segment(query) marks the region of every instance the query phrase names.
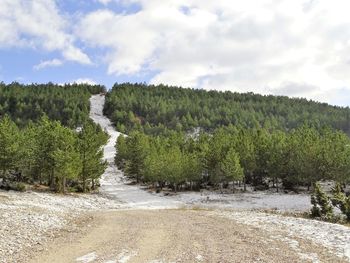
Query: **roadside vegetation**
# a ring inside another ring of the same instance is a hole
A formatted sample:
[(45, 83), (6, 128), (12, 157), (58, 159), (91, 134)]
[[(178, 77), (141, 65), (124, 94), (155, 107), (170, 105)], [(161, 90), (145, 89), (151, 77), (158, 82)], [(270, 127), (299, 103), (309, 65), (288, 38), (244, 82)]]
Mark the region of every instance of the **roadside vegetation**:
[(89, 119), (89, 99), (92, 94), (97, 94), (104, 91), (103, 86), (77, 85), (70, 85), (60, 86), (52, 84), (40, 85), (21, 85), (17, 83), (6, 85), (0, 83), (0, 188), (24, 191), (27, 184), (47, 185), (50, 189), (58, 192), (77, 191), (83, 192), (95, 189), (106, 165), (103, 159), (102, 147), (107, 141), (108, 135)]
[[(343, 108), (301, 99), (292, 99), (285, 97), (256, 95), (251, 93), (244, 94), (186, 89), (171, 87), (127, 83), (114, 86), (111, 92), (106, 95), (105, 113), (115, 122), (117, 128), (129, 136), (120, 136), (117, 141), (116, 163), (128, 176), (136, 181), (148, 184), (159, 191), (166, 187), (175, 191), (186, 190), (197, 190), (205, 188), (217, 189), (235, 192), (236, 186), (243, 186), (244, 192), (248, 183), (256, 190), (264, 190), (271, 188), (296, 191), (301, 188), (313, 189), (311, 197), (312, 208), (310, 212), (311, 217), (333, 222), (350, 222), (350, 197), (344, 190), (350, 179), (350, 167), (349, 108)], [(327, 180), (337, 182), (330, 195), (325, 193), (317, 182)]]
[(118, 129), (129, 134), (129, 137), (118, 137), (116, 163), (124, 170), (126, 175), (138, 181), (149, 183), (160, 189), (167, 185), (175, 190), (182, 189), (198, 189), (209, 186), (216, 186), (222, 188), (232, 187), (236, 184), (241, 185), (251, 184), (257, 189), (267, 189), (270, 185), (278, 190), (280, 185), (286, 189), (296, 190), (298, 186), (310, 187), (319, 180), (334, 180), (344, 184), (350, 180), (350, 141), (347, 135), (350, 112), (348, 108), (335, 107), (302, 99), (290, 99), (286, 97), (256, 95), (251, 93), (245, 94), (187, 89), (172, 87), (125, 83), (120, 85), (116, 84), (106, 97), (105, 112), (115, 123)]
[[(345, 221), (350, 223), (350, 196), (345, 193), (343, 188), (341, 184), (337, 183), (331, 192), (331, 195), (328, 195), (321, 187), (317, 182), (315, 188), (311, 196), (311, 201), (312, 205), (311, 214), (312, 217), (327, 221), (334, 222), (341, 222)], [(336, 208), (340, 213), (335, 212)]]
[(127, 137), (120, 136), (117, 141), (116, 164), (124, 170), (126, 175), (138, 181), (149, 183), (160, 189), (166, 186), (170, 186), (173, 190), (186, 189), (198, 189), (210, 186), (214, 186), (222, 188), (233, 188), (235, 184), (251, 184), (258, 190), (266, 189), (272, 186), (278, 191), (280, 187), (297, 191), (298, 186), (310, 187), (319, 180), (334, 180), (343, 184), (348, 183), (350, 179), (350, 139), (345, 133), (327, 128), (320, 130), (308, 125), (304, 125), (289, 132), (275, 131), (269, 131), (265, 129), (239, 129), (233, 126), (217, 129), (212, 134), (202, 133), (195, 137), (188, 136), (184, 133), (174, 132), (166, 136), (151, 136), (138, 131), (131, 132)]

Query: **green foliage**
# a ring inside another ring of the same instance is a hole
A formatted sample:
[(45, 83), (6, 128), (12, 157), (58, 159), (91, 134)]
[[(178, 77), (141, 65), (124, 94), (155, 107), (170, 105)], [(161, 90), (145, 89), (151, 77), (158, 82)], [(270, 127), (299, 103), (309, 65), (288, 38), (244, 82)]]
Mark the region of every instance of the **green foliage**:
[(250, 93), (241, 94), (237, 93), (199, 90), (170, 87), (163, 85), (155, 86), (151, 85), (123, 83), (125, 84), (115, 84), (111, 92), (107, 94), (104, 113), (111, 118), (118, 128), (122, 128), (127, 133), (142, 126), (146, 134), (167, 134), (169, 130), (186, 131), (199, 127), (207, 131), (212, 131), (219, 127), (233, 125), (245, 128), (264, 128), (269, 131), (278, 129), (284, 131), (295, 129), (306, 122), (319, 128), (327, 126), (349, 133), (350, 129), (349, 123), (350, 109), (333, 106), (323, 103), (319, 103), (302, 99), (295, 99), (279, 96), (266, 96)]
[(337, 220), (337, 221), (341, 219), (341, 217), (336, 217), (333, 212), (334, 207), (337, 207), (344, 216), (347, 221), (350, 222), (350, 197), (345, 194), (342, 188), (340, 183), (336, 183), (335, 187), (332, 190), (332, 196), (328, 196), (321, 188), (319, 184), (315, 184), (315, 188), (313, 193), (311, 196), (311, 203), (313, 206), (311, 210), (311, 217), (321, 218), (327, 221), (333, 221)]
[(128, 139), (128, 149), (129, 153), (127, 155), (129, 158), (126, 163), (125, 172), (126, 176), (135, 178), (137, 182), (144, 176), (144, 164), (145, 158), (147, 154), (148, 148), (149, 145), (147, 136), (139, 132), (133, 132)]
[(102, 160), (103, 152), (101, 148), (107, 141), (107, 136), (101, 129), (89, 120), (90, 96), (105, 91), (104, 86), (81, 84), (67, 84), (63, 86), (50, 83), (40, 85), (36, 84), (24, 85), (15, 82), (8, 85), (0, 82), (0, 177), (3, 177), (2, 185), (6, 188), (6, 179), (13, 185), (13, 181), (24, 181), (30, 183), (40, 183), (49, 185), (52, 189), (61, 192), (66, 191), (66, 186), (74, 185), (83, 191), (92, 188), (105, 169), (106, 163)]
[(0, 165), (3, 188), (8, 189), (18, 188), (18, 190), (23, 190), (21, 182), (36, 183), (47, 184), (53, 190), (60, 192), (65, 192), (67, 186), (83, 183), (83, 191), (86, 191), (86, 184), (93, 184), (93, 180), (98, 179), (105, 169), (106, 165), (102, 159), (103, 153), (101, 147), (107, 142), (107, 135), (98, 127), (92, 123), (84, 123), (81, 133), (64, 126), (59, 121), (51, 121), (45, 116), (36, 124), (31, 123), (25, 129), (19, 130), (15, 124), (7, 117), (0, 119)]
[(309, 186), (321, 179), (337, 180), (343, 182), (349, 181), (349, 171), (350, 159), (349, 148), (350, 140), (344, 133), (327, 129), (319, 131), (311, 126), (303, 126), (288, 133), (280, 131), (268, 131), (262, 128), (248, 130), (244, 128), (230, 127), (217, 129), (212, 135), (202, 133), (193, 138), (180, 132), (171, 131), (166, 135), (149, 136), (141, 132), (132, 132), (128, 137), (120, 136), (117, 141), (117, 154), (115, 158), (117, 165), (126, 172), (129, 177), (160, 186), (168, 185), (174, 188), (178, 186), (186, 188), (195, 186), (197, 188), (201, 185), (217, 185), (222, 184), (227, 185), (231, 182), (238, 181), (250, 183), (256, 186), (268, 187), (268, 181), (272, 180), (278, 191), (279, 182), (283, 182), (285, 187), (294, 187), (300, 185)]
[(311, 216), (313, 217), (317, 217), (322, 218), (326, 220), (330, 220), (334, 217), (332, 204), (330, 199), (324, 191), (323, 191), (318, 183), (316, 183), (315, 186), (313, 194), (311, 196), (311, 205), (312, 203)]
[(234, 149), (230, 149), (224, 159), (222, 160), (221, 165), (221, 169), (226, 180), (230, 182), (231, 181), (239, 181), (243, 179), (243, 169), (240, 164), (239, 155), (236, 153)]
[(7, 116), (3, 117), (5, 118), (0, 119), (0, 177), (5, 177), (9, 170), (16, 168), (18, 164), (18, 150), (20, 146), (19, 143), (19, 131), (17, 127), (13, 121)]
[(25, 184), (21, 183), (16, 183), (15, 186), (14, 190), (16, 191), (23, 192), (27, 189), (26, 188)]
[(106, 90), (103, 86), (82, 84), (67, 84), (63, 86), (50, 83), (44, 84), (39, 84), (23, 85), (15, 82), (7, 85), (0, 82), (0, 117), (6, 114), (20, 127), (24, 127), (30, 122), (37, 122), (43, 115), (47, 115), (52, 120), (59, 120), (64, 126), (76, 127), (80, 125), (88, 119), (90, 106), (89, 101), (91, 94), (97, 94)]
[(52, 169), (55, 181), (55, 190), (58, 192), (66, 192), (66, 179), (75, 179), (81, 170), (81, 163), (79, 157), (79, 153), (76, 148), (77, 135), (71, 130), (58, 124), (57, 125), (54, 131), (55, 135), (54, 140), (55, 145), (52, 154), (53, 165)]
[(331, 199), (333, 205), (339, 208), (339, 209), (346, 217), (347, 221), (349, 221), (350, 223), (350, 196), (346, 196), (344, 192), (339, 183), (338, 182), (333, 190), (333, 195)]
[(102, 161), (103, 155), (103, 145), (107, 143), (108, 137), (105, 133), (102, 132), (101, 127), (97, 126), (90, 122), (86, 122), (82, 127), (82, 130), (78, 134), (78, 147), (81, 160), (81, 168), (79, 177), (82, 182), (82, 191), (85, 192), (90, 185), (94, 188), (94, 180), (97, 180), (103, 173), (106, 167), (107, 163), (104, 161)]

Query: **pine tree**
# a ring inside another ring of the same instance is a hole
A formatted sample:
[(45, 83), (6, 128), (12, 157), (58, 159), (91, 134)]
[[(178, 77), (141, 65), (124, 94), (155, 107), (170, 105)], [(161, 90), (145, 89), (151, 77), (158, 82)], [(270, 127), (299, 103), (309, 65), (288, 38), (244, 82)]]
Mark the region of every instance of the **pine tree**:
[(7, 115), (0, 120), (0, 176), (4, 179), (9, 171), (14, 168), (18, 165), (19, 159), (18, 153), (20, 145), (19, 144), (19, 131), (15, 123), (14, 123)]
[(107, 142), (107, 137), (101, 130), (96, 128), (95, 125), (87, 121), (83, 126), (81, 130), (78, 135), (78, 147), (80, 155), (81, 164), (80, 179), (82, 182), (82, 191), (86, 193), (87, 186), (102, 175), (106, 167), (106, 163), (103, 159), (103, 150), (102, 146)]
[(52, 155), (54, 162), (54, 166), (53, 168), (55, 176), (55, 190), (58, 192), (66, 192), (67, 179), (76, 179), (81, 171), (81, 165), (79, 153), (76, 148), (76, 134), (74, 134), (72, 130), (68, 129), (68, 128), (57, 125), (55, 130), (56, 136), (56, 147), (52, 153)]
[(332, 203), (331, 205), (331, 200), (324, 191), (323, 191), (318, 183), (315, 184), (313, 195), (312, 193), (311, 198), (311, 203), (313, 207), (312, 206), (311, 212), (311, 216), (315, 217), (319, 217), (323, 218), (327, 220), (331, 220), (334, 217)]
[(235, 181), (242, 180), (244, 175), (243, 173), (243, 169), (240, 164), (239, 156), (235, 151), (232, 147), (228, 152), (226, 156), (221, 163), (221, 169), (223, 172), (226, 181)]
[(332, 189), (333, 195), (331, 199), (333, 205), (339, 208), (340, 211), (345, 215), (347, 220), (350, 221), (350, 196), (346, 196), (345, 193), (344, 193), (340, 183), (336, 183), (335, 187)]

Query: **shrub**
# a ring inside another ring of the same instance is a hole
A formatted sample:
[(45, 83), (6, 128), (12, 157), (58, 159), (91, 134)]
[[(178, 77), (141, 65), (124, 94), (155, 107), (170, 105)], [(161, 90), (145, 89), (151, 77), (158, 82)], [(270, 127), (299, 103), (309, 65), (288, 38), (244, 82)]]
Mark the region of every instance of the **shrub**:
[(333, 208), (331, 200), (331, 198), (327, 196), (327, 194), (323, 191), (318, 183), (316, 183), (314, 189), (314, 190), (311, 196), (311, 203), (313, 206), (311, 210), (311, 216), (321, 218), (329, 221), (333, 219), (334, 217)]
[(340, 184), (338, 182), (335, 187), (332, 189), (333, 195), (331, 199), (333, 206), (338, 207), (341, 212), (345, 215), (347, 220), (350, 221), (350, 196), (346, 196)]
[(26, 188), (25, 184), (21, 183), (16, 183), (14, 189), (12, 190), (23, 192), (27, 189)]

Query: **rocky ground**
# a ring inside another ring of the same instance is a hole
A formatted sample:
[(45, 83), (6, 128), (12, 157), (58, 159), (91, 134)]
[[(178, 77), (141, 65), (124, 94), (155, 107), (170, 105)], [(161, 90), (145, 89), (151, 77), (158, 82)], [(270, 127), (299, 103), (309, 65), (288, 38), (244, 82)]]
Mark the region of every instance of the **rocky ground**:
[(76, 219), (82, 220), (86, 217), (87, 212), (96, 211), (103, 209), (118, 209), (121, 205), (117, 201), (105, 198), (99, 195), (61, 195), (46, 193), (29, 192), (24, 193), (0, 191), (0, 262), (16, 262), (24, 259), (35, 251), (41, 250), (47, 242), (58, 235), (63, 234), (62, 230), (71, 231), (76, 231)]
[(31, 192), (27, 193), (0, 192), (0, 262), (72, 262), (220, 262), (350, 262), (350, 227), (311, 220), (267, 213), (256, 210), (206, 209), (198, 208), (200, 203), (176, 209), (144, 209), (129, 207), (124, 203), (95, 194), (87, 195), (61, 195)]

